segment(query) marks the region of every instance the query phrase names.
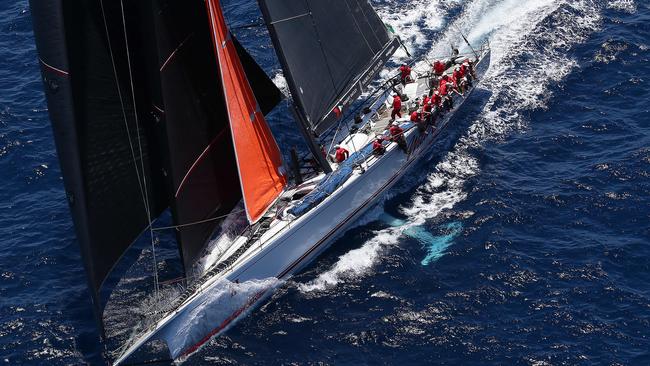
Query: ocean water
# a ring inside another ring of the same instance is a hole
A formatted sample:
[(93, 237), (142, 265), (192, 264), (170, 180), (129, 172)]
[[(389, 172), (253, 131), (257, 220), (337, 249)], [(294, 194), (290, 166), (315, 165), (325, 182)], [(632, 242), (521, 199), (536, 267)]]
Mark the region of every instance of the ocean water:
[[(639, 0), (448, 0), (435, 1), (373, 0), (381, 16), (403, 37), (411, 53), (420, 57), (449, 53), (449, 43), (462, 46), (457, 30), (462, 29), (473, 42), (489, 38), (493, 49), (492, 65), (481, 89), (471, 99), (431, 155), (310, 267), (284, 284), (266, 304), (186, 360), (186, 364), (293, 364), (650, 365), (650, 4)], [(76, 240), (66, 202), (42, 89), (27, 0), (0, 3), (0, 330), (0, 365), (33, 365), (102, 364), (102, 348), (97, 335)], [(235, 30), (279, 84), (283, 81), (263, 29)], [(258, 21), (254, 1), (233, 0), (225, 2), (226, 15), (234, 28)], [(281, 107), (271, 120), (281, 140), (292, 144), (298, 142)], [(395, 62), (407, 56), (402, 51)]]

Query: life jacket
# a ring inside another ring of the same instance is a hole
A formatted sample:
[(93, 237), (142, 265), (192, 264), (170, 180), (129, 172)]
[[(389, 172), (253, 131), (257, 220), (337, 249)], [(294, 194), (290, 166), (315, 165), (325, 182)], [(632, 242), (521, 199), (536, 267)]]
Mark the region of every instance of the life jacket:
[(423, 112), (427, 112), (430, 113), (432, 109), (432, 105), (430, 102), (426, 104), (423, 107)]
[(345, 149), (341, 147), (342, 148), (337, 149), (336, 152), (335, 157), (337, 162), (339, 163), (343, 162), (346, 158), (346, 154), (349, 154), (349, 152)]
[(422, 104), (420, 105), (424, 106), (426, 105), (430, 102), (430, 98), (427, 96), (425, 96), (422, 101)]
[(401, 98), (399, 96), (395, 96), (393, 100), (393, 109), (397, 110), (401, 109)]
[(411, 113), (410, 120), (412, 122), (419, 122), (420, 120), (420, 116), (418, 112), (416, 111), (415, 111)]

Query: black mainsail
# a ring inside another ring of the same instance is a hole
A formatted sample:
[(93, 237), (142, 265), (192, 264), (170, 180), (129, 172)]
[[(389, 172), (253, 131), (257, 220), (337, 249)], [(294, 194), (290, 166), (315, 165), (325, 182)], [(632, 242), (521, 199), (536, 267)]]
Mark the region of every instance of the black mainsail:
[(336, 121), (334, 107), (345, 107), (361, 94), (363, 87), (368, 85), (400, 45), (398, 39), (391, 35), (375, 11), (367, 0), (296, 0), (292, 1), (278, 0), (259, 0), (262, 11), (295, 103), (300, 112), (302, 121), (311, 132), (318, 135), (330, 128)]

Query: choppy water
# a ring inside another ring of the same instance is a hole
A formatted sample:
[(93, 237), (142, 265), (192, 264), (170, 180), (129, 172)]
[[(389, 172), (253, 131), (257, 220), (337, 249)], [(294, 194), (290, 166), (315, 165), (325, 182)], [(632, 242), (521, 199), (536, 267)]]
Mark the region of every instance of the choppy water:
[[(283, 363), (368, 364), (515, 364), (528, 365), (601, 364), (650, 365), (650, 49), (650, 6), (644, 1), (549, 0), (529, 1), (501, 0), (405, 1), (375, 1), (381, 15), (402, 35), (414, 55), (447, 53), (455, 28), (466, 30), (473, 41), (490, 37), (494, 59), (483, 90), (475, 95), (430, 159), (397, 186), (379, 207), (375, 208), (306, 271), (284, 284), (267, 304), (187, 360), (186, 364), (258, 364)], [(27, 1), (0, 4), (0, 239), (0, 364), (101, 364), (101, 354), (75, 238), (65, 199), (41, 86)], [(257, 30), (244, 30), (240, 35), (269, 70), (277, 70), (267, 42), (256, 38)], [(225, 10), (234, 26), (255, 21), (254, 2), (231, 0)], [(273, 122), (277, 125), (287, 124), (278, 114)], [(286, 134), (283, 138), (292, 143), (297, 138)]]

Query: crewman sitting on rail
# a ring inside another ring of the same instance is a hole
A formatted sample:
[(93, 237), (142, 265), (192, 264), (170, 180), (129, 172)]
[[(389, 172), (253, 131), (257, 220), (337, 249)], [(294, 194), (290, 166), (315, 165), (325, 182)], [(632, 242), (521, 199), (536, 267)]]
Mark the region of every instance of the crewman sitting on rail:
[(442, 102), (442, 98), (441, 98), (439, 90), (435, 90), (432, 95), (431, 99), (431, 103), (433, 106), (434, 107), (440, 107)]
[(452, 80), (454, 84), (454, 87), (458, 89), (461, 94), (464, 94), (465, 91), (463, 81), (463, 75), (462, 75), (460, 67), (456, 67), (453, 72), (452, 76)]
[(462, 75), (463, 75), (467, 83), (467, 86), (470, 87), (472, 86), (472, 80), (474, 79), (473, 72), (471, 69), (470, 62), (469, 64), (469, 59), (466, 59), (460, 67)]
[(469, 59), (465, 59), (463, 63), (464, 64), (466, 64), (466, 66), (469, 70), (469, 74), (471, 75), (472, 79), (477, 79), (476, 73), (475, 72), (474, 63)]
[(418, 129), (421, 133), (426, 131), (426, 125), (425, 123), (423, 114), (417, 111), (411, 112), (410, 121), (413, 123), (417, 125)]
[(393, 109), (391, 115), (391, 121), (395, 121), (395, 116), (402, 117), (401, 113), (401, 109), (402, 103), (400, 96), (396, 93), (393, 97), (393, 104), (392, 102)]
[(426, 105), (423, 106), (422, 111), (422, 118), (426, 125), (427, 124), (432, 124), (434, 123), (433, 116), (433, 106), (430, 100)]
[(384, 155), (385, 151), (385, 148), (383, 144), (384, 139), (382, 136), (378, 136), (373, 142), (372, 147), (373, 145), (373, 154), (377, 157)]
[(413, 81), (411, 75), (411, 71), (412, 71), (411, 67), (406, 64), (402, 64), (399, 69), (400, 71), (400, 75), (402, 84), (404, 85)]
[(404, 136), (404, 130), (400, 127), (398, 122), (393, 122), (389, 130), (391, 136), (391, 140), (397, 143), (400, 149), (402, 149), (406, 154), (407, 150), (407, 145), (406, 140)]
[(335, 159), (337, 163), (341, 163), (346, 160), (349, 156), (349, 151), (339, 145), (335, 145)]

